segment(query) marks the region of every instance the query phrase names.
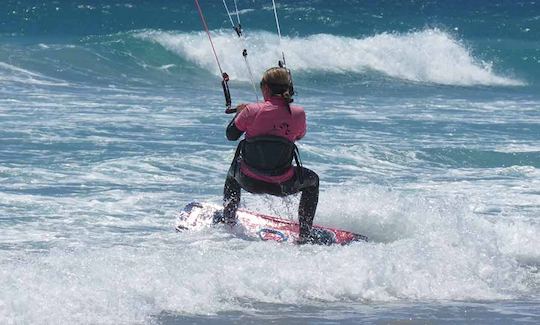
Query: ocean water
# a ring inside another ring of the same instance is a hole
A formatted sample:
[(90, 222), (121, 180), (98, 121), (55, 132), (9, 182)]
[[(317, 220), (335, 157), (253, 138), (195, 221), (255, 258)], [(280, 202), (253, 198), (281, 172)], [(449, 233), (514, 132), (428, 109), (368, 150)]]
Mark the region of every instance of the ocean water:
[[(366, 234), (372, 241), (343, 247), (299, 246), (240, 239), (218, 228), (175, 234), (173, 226), (178, 210), (192, 200), (220, 203), (225, 175), (236, 146), (225, 139), (224, 129), (232, 116), (225, 115), (218, 69), (193, 1), (7, 1), (0, 13), (0, 324), (122, 324), (263, 323), (330, 324), (334, 323), (481, 324), (540, 323), (540, 1), (276, 1), (283, 39), (278, 39), (270, 0), (237, 0), (249, 58), (256, 80), (269, 66), (275, 66), (283, 48), (295, 82), (296, 102), (306, 108), (309, 133), (299, 144), (304, 165), (320, 174), (320, 201), (315, 222)], [(222, 1), (201, 1), (223, 69), (230, 75), (233, 104), (256, 101), (241, 54), (242, 42), (234, 35)], [(242, 202), (246, 208), (296, 219), (297, 196), (285, 199), (245, 194)]]

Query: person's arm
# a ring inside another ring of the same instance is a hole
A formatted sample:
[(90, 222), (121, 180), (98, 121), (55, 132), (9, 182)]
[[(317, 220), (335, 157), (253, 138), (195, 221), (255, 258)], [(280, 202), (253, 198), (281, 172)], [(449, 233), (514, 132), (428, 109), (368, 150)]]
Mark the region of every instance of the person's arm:
[(233, 119), (231, 120), (226, 129), (226, 136), (229, 141), (235, 141), (239, 139), (245, 131), (238, 128), (235, 121), (236, 121), (241, 112), (245, 109), (247, 105), (245, 104), (241, 104), (236, 107), (237, 113)]
[(235, 118), (233, 118), (228, 125), (226, 129), (226, 136), (229, 141), (235, 141), (239, 139), (244, 132), (238, 129), (235, 124)]

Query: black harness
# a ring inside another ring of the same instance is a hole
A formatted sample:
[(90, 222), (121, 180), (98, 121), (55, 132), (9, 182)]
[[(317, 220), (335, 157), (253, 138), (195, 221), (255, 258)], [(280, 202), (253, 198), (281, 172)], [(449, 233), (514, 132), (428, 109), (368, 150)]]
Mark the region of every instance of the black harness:
[(302, 165), (299, 156), (298, 147), (292, 142), (282, 137), (274, 136), (259, 136), (242, 140), (238, 145), (233, 162), (235, 174), (239, 162), (241, 161), (257, 174), (269, 176), (277, 176), (283, 174), (292, 167), (292, 161), (294, 160), (296, 164), (298, 176), (301, 183), (303, 183)]

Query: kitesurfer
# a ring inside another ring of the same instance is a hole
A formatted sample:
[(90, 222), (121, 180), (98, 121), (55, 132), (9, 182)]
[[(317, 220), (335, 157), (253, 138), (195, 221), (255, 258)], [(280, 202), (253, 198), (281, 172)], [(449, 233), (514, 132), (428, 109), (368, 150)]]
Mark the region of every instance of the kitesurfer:
[[(318, 202), (319, 188), (319, 179), (317, 174), (309, 169), (302, 167), (298, 157), (298, 150), (294, 142), (303, 138), (306, 133), (306, 118), (304, 109), (300, 106), (291, 105), (294, 92), (289, 71), (285, 68), (275, 67), (267, 70), (263, 75), (260, 86), (264, 99), (262, 103), (241, 104), (236, 107), (237, 113), (226, 128), (226, 138), (231, 141), (237, 141), (245, 132), (245, 139), (239, 143), (235, 156), (227, 175), (224, 188), (224, 210), (222, 222), (232, 224), (236, 223), (236, 212), (240, 202), (241, 194), (241, 189), (257, 194), (268, 194), (282, 197), (301, 192), (301, 197), (298, 212), (299, 217), (300, 233), (299, 243), (311, 242), (310, 234)], [(292, 165), (294, 159), (297, 166)]]

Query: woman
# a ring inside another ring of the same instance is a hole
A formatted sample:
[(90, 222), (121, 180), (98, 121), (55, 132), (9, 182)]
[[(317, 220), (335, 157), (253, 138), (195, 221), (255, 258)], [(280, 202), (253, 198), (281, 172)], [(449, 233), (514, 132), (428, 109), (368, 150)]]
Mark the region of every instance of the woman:
[[(252, 193), (285, 196), (302, 192), (299, 206), (300, 244), (311, 240), (310, 233), (318, 201), (319, 187), (319, 179), (316, 173), (300, 165), (297, 155), (297, 149), (293, 142), (302, 138), (306, 132), (306, 119), (304, 109), (299, 106), (292, 106), (292, 83), (287, 69), (275, 67), (267, 70), (264, 74), (260, 84), (264, 99), (264, 103), (241, 104), (236, 107), (238, 113), (229, 124), (226, 130), (227, 139), (231, 141), (238, 140), (245, 131), (245, 140), (241, 141), (226, 179), (224, 190), (224, 212), (222, 221), (233, 225), (236, 220), (236, 213), (240, 200), (242, 188)], [(292, 166), (292, 160), (296, 160), (296, 167)]]

